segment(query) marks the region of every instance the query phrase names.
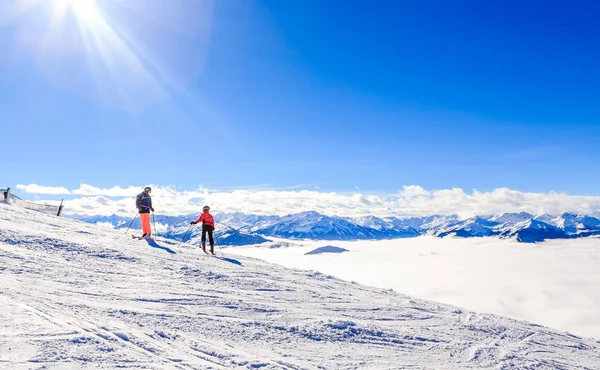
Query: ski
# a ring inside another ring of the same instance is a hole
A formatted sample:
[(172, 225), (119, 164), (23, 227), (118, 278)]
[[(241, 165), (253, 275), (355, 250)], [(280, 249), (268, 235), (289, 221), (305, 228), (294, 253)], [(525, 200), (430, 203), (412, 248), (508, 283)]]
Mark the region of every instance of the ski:
[(145, 237), (133, 235), (131, 235), (133, 239), (142, 240), (146, 240), (152, 237)]

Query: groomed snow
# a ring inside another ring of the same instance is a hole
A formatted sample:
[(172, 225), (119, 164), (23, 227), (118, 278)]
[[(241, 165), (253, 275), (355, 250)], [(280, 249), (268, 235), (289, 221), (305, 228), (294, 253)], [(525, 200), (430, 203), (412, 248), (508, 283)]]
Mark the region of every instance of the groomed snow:
[(149, 242), (133, 240), (121, 231), (45, 215), (0, 203), (0, 367), (14, 369), (100, 367), (104, 368), (197, 369), (243, 368), (254, 369), (386, 369), (537, 368), (594, 369), (600, 364), (600, 347), (596, 342), (528, 323), (486, 314), (479, 314), (446, 305), (419, 300), (394, 292), (343, 281), (321, 273), (290, 269), (245, 257), (213, 258), (187, 245), (177, 250), (176, 242), (159, 239)]

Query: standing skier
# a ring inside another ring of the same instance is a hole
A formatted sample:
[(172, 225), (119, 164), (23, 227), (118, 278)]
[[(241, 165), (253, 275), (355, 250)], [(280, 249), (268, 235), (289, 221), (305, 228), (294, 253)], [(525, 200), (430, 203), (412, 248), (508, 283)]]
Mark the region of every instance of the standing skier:
[(202, 239), (201, 237), (202, 245), (202, 249), (206, 254), (206, 235), (208, 232), (210, 247), (210, 251), (214, 256), (214, 247), (213, 232), (215, 227), (214, 220), (213, 216), (209, 213), (210, 207), (205, 205), (203, 208), (203, 212), (197, 221), (193, 221), (189, 224), (194, 225), (202, 222)]
[(139, 212), (143, 233), (142, 238), (151, 236), (150, 216), (150, 212), (154, 212), (154, 208), (152, 206), (152, 200), (150, 195), (151, 189), (150, 187), (145, 187), (143, 192), (137, 195), (136, 202), (136, 206)]

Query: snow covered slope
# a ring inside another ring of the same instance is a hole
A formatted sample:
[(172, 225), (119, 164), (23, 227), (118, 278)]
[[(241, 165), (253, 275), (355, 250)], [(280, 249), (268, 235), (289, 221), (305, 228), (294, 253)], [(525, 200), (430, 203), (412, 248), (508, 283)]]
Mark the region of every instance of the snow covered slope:
[(440, 369), (480, 368), (597, 369), (600, 363), (600, 345), (596, 342), (528, 323), (490, 315), (473, 313), (450, 306), (419, 300), (391, 291), (367, 287), (339, 280), (319, 273), (288, 269), (249, 258), (210, 257), (189, 246), (178, 250), (175, 242), (163, 239), (148, 242), (133, 240), (120, 230), (111, 230), (63, 218), (58, 218), (0, 204), (0, 367), (14, 369), (41, 368), (78, 368), (87, 365), (106, 367), (166, 369), (244, 368), (295, 369), (435, 368)]
[(570, 237), (565, 231), (546, 223), (536, 220), (529, 220), (518, 223), (503, 231), (501, 236), (509, 238), (516, 238), (516, 240), (520, 242), (533, 243), (543, 241), (547, 239), (564, 239)]
[[(363, 226), (342, 218), (323, 215), (314, 211), (309, 211), (282, 217), (278, 219), (276, 223), (271, 222), (266, 226), (258, 226), (252, 230), (259, 234), (274, 237), (302, 239), (302, 238), (330, 240), (382, 239), (383, 238), (402, 237), (403, 232), (386, 229), (379, 229)], [(415, 232), (410, 234), (410, 236), (415, 236), (419, 234)]]

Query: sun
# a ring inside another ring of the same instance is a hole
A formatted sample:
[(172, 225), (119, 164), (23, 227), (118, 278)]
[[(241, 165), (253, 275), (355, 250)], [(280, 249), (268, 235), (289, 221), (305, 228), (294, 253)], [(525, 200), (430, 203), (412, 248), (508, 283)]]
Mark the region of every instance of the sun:
[(102, 17), (94, 0), (48, 0), (53, 3), (55, 10), (59, 12), (62, 11), (71, 10), (77, 21), (87, 26), (92, 26), (98, 22)]

